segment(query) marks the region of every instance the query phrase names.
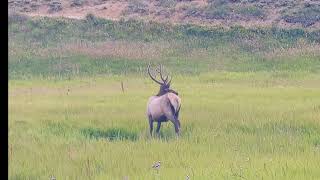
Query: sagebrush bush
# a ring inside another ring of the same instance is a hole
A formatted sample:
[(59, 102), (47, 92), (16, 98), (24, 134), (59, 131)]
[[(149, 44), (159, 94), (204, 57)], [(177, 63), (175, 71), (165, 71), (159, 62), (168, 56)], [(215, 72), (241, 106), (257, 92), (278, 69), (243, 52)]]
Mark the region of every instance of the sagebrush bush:
[(237, 9), (236, 12), (241, 15), (247, 18), (258, 18), (263, 19), (267, 16), (266, 15), (263, 9), (253, 6), (245, 6), (247, 7), (242, 7)]

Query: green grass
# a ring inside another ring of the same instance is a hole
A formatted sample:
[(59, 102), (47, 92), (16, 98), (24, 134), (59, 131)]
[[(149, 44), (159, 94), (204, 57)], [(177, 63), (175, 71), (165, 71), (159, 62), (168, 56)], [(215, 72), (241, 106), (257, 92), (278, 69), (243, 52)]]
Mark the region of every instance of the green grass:
[[(302, 29), (293, 29), (289, 30), (279, 29), (246, 29), (239, 27), (234, 27), (230, 29), (201, 27), (190, 25), (173, 26), (168, 24), (148, 23), (136, 21), (124, 21), (114, 22), (97, 18), (91, 15), (84, 20), (79, 20), (40, 18), (29, 18), (12, 14), (9, 19), (9, 79), (25, 79), (33, 77), (39, 77), (56, 76), (60, 78), (68, 78), (80, 76), (92, 76), (104, 74), (143, 74), (147, 62), (160, 62), (167, 66), (173, 72), (179, 74), (198, 74), (202, 72), (209, 72), (216, 70), (244, 72), (253, 71), (304, 71), (316, 73), (320, 70), (319, 51), (319, 31), (308, 32)], [(106, 47), (103, 43), (110, 43)], [(129, 43), (128, 47), (122, 44)], [(132, 51), (127, 53), (128, 49)]]
[[(188, 175), (194, 179), (317, 179), (320, 175), (319, 171), (320, 139), (320, 95), (319, 91), (320, 75), (319, 32), (309, 32), (299, 29), (292, 30), (272, 29), (244, 29), (240, 27), (234, 27), (230, 29), (198, 27), (189, 25), (173, 26), (163, 24), (128, 21), (113, 22), (90, 16), (85, 20), (54, 19), (46, 18), (33, 19), (19, 16), (10, 16), (9, 24), (9, 179), (46, 179), (53, 175), (58, 179), (122, 179), (127, 176), (131, 179), (183, 179)], [(158, 86), (148, 78), (145, 69), (148, 62), (163, 63), (173, 77), (172, 87), (179, 92), (182, 99), (181, 116), (182, 136), (176, 140), (172, 124), (166, 123), (162, 126), (160, 138), (148, 138), (148, 122), (145, 114), (148, 97), (158, 92)], [(156, 172), (150, 166), (159, 159), (162, 163), (161, 171)], [(121, 81), (124, 85), (124, 93), (121, 89)]]
[[(36, 79), (30, 80), (10, 80), (9, 85), (9, 179), (45, 179), (52, 175), (59, 179), (122, 179), (125, 175), (132, 179), (184, 179), (187, 174), (193, 179), (262, 179), (315, 179), (319, 177), (320, 133), (320, 112), (319, 75), (302, 75), (298, 77), (276, 77), (269, 73), (238, 73), (219, 72), (193, 76), (175, 76), (173, 82), (173, 87), (181, 94), (182, 102), (181, 118), (182, 134), (179, 140), (175, 138), (173, 127), (171, 123), (164, 124), (161, 130), (161, 138), (149, 139), (148, 134), (148, 122), (145, 115), (146, 103), (149, 96), (156, 93), (157, 87), (150, 79), (138, 77), (112, 76), (57, 81)], [(152, 163), (159, 160), (163, 163), (158, 175), (151, 167)], [(120, 81), (124, 81), (125, 93), (121, 91)]]

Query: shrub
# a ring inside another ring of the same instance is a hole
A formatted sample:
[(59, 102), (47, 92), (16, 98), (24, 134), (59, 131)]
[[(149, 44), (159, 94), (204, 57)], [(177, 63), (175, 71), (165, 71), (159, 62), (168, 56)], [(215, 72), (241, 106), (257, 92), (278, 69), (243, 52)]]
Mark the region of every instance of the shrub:
[(8, 22), (9, 24), (14, 23), (20, 23), (24, 22), (28, 20), (28, 17), (25, 15), (20, 14), (16, 13), (12, 13), (8, 14)]
[(296, 10), (298, 11), (294, 11), (290, 14), (287, 14), (283, 16), (283, 18), (286, 22), (291, 23), (299, 23), (303, 25), (304, 27), (308, 27), (311, 26), (317, 22), (320, 22), (320, 6), (314, 5), (312, 6), (308, 6), (302, 9)]
[(53, 1), (48, 4), (49, 8), (48, 12), (50, 13), (57, 12), (62, 10), (62, 6), (61, 2), (57, 1)]
[(71, 5), (71, 7), (78, 6), (82, 6), (85, 2), (85, 0), (72, 0)]
[(201, 11), (201, 9), (197, 7), (191, 6), (192, 7), (188, 7), (186, 10), (185, 16), (188, 17), (199, 17), (201, 14), (202, 9)]
[(148, 12), (148, 10), (147, 5), (139, 1), (130, 1), (129, 5), (127, 6), (127, 10), (123, 13), (126, 14), (130, 14), (134, 13), (143, 14), (147, 14)]
[(208, 3), (212, 6), (213, 5), (214, 6), (218, 6), (227, 5), (228, 4), (230, 0), (208, 0)]
[(176, 0), (158, 0), (156, 4), (154, 5), (163, 7), (168, 8), (172, 8), (176, 6), (177, 2)]
[(91, 13), (88, 13), (85, 18), (87, 22), (91, 24), (96, 25), (99, 23), (99, 19)]
[(237, 9), (237, 11), (236, 12), (243, 16), (248, 17), (246, 18), (251, 18), (251, 17), (255, 18), (259, 18), (264, 19), (266, 16), (265, 11), (264, 13), (263, 9), (253, 6), (246, 6), (248, 7), (244, 7)]
[(231, 14), (230, 15), (231, 10), (229, 6), (225, 5), (220, 6), (210, 5), (205, 9), (204, 8), (203, 15), (206, 19), (225, 19), (229, 18)]

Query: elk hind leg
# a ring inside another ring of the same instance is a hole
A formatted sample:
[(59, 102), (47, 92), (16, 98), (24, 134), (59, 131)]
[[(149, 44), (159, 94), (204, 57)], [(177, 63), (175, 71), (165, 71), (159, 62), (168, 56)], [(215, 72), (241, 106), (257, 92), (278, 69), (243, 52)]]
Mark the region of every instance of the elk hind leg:
[(179, 118), (180, 106), (178, 110), (175, 114), (175, 121), (179, 122), (178, 123), (179, 128), (180, 130), (180, 122)]
[(152, 137), (153, 127), (153, 120), (151, 116), (151, 115), (148, 116), (149, 120), (150, 134)]
[(176, 133), (179, 137), (180, 133), (180, 128), (179, 125), (180, 127), (180, 122), (178, 121), (174, 121), (175, 134)]
[(174, 116), (173, 115), (169, 118), (174, 125), (175, 132), (178, 136), (180, 132), (179, 133), (180, 129), (180, 123), (178, 119)]
[(176, 119), (176, 121), (178, 125), (179, 131), (181, 127), (180, 126), (180, 120), (178, 119)]
[(160, 120), (157, 124), (156, 132), (158, 136), (159, 135), (160, 127), (161, 127), (161, 123)]
[(181, 126), (180, 128), (181, 123), (180, 125), (179, 115), (179, 111), (175, 114), (174, 119), (175, 123), (177, 124), (178, 132), (177, 134), (179, 135), (180, 134), (180, 130)]

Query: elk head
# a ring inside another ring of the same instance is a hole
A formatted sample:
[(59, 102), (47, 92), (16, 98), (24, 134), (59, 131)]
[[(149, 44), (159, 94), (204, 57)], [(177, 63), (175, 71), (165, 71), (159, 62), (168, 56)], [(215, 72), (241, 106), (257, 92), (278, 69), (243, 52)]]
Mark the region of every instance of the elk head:
[(179, 94), (175, 91), (171, 89), (170, 88), (170, 83), (171, 85), (172, 76), (168, 82), (168, 74), (165, 79), (162, 74), (163, 66), (160, 64), (159, 68), (155, 70), (160, 74), (161, 81), (163, 82), (158, 81), (155, 77), (154, 78), (150, 72), (150, 62), (148, 65), (147, 71), (148, 69), (148, 73), (151, 79), (160, 85), (160, 89), (157, 95), (158, 96), (164, 95), (165, 94), (169, 92), (171, 92), (177, 95)]

